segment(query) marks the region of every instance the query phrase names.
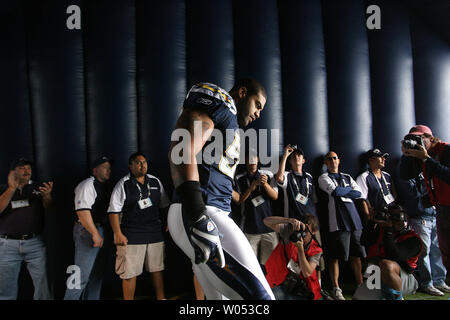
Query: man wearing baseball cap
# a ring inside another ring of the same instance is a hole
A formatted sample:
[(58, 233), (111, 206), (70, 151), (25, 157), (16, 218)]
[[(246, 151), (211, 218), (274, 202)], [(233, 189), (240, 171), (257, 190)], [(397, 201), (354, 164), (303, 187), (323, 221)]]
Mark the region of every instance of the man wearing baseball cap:
[(382, 170), (385, 166), (386, 159), (390, 154), (379, 151), (381, 150), (375, 148), (366, 152), (366, 158), (369, 166), (368, 170), (359, 175), (356, 180), (357, 183), (361, 189), (362, 196), (367, 202), (372, 210), (371, 210), (374, 214), (374, 210), (381, 209), (386, 206), (393, 204), (395, 200), (396, 196), (392, 179), (390, 174)]
[(31, 181), (33, 161), (24, 158), (20, 158), (12, 162), (7, 184), (0, 186), (0, 300), (17, 300), (19, 274), (22, 262), (25, 262), (32, 279), (34, 287), (34, 300), (47, 300), (52, 299), (48, 285), (46, 265), (46, 248), (43, 235), (44, 227), (45, 210), (52, 202), (51, 192), (53, 187), (53, 182), (44, 182), (42, 185)]
[(99, 300), (101, 291), (102, 282), (107, 260), (107, 254), (112, 246), (112, 233), (108, 224), (108, 219), (107, 210), (112, 189), (108, 182), (111, 175), (111, 168), (112, 160), (104, 156), (94, 160), (91, 165), (92, 175), (88, 178), (79, 183), (75, 189), (75, 210), (78, 219), (73, 228), (73, 237), (75, 244), (75, 265), (79, 267), (81, 277), (79, 286), (68, 286), (64, 298), (66, 300)]
[[(421, 172), (424, 178), (429, 197), (432, 204), (436, 206), (437, 212), (436, 220), (439, 245), (442, 255), (443, 263), (448, 271), (450, 268), (450, 148), (449, 144), (441, 141), (437, 138), (433, 136), (431, 129), (425, 125), (415, 125), (410, 130), (402, 142), (402, 151), (403, 155), (400, 164), (400, 177), (405, 180), (418, 177)], [(434, 286), (442, 291), (450, 292), (448, 286)], [(415, 140), (418, 144), (413, 144)]]

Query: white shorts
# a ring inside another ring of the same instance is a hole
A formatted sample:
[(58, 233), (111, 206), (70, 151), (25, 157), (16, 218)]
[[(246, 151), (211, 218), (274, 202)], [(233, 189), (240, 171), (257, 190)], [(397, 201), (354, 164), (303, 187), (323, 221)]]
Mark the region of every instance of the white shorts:
[(223, 300), (227, 299), (236, 300), (244, 299), (253, 300), (273, 300), (275, 299), (271, 289), (262, 271), (258, 261), (247, 239), (241, 230), (232, 219), (228, 217), (228, 213), (220, 209), (211, 206), (207, 206), (207, 215), (213, 220), (222, 236), (221, 241), (224, 253), (226, 266), (222, 269), (213, 261), (209, 261), (205, 263), (195, 264), (195, 253), (188, 236), (188, 231), (187, 227), (183, 221), (182, 208), (181, 204), (175, 203), (170, 206), (168, 214), (168, 223), (169, 231), (174, 241), (192, 261), (193, 266), (193, 270), (208, 300)]
[[(353, 296), (353, 300), (381, 300), (382, 296), (381, 289), (375, 289), (377, 288), (369, 289), (366, 278), (363, 283), (358, 287)], [(409, 274), (405, 272), (401, 267), (400, 269), (400, 275), (402, 283), (402, 295), (407, 295), (414, 294), (418, 287), (418, 283), (413, 274)], [(373, 264), (369, 263), (368, 267)]]

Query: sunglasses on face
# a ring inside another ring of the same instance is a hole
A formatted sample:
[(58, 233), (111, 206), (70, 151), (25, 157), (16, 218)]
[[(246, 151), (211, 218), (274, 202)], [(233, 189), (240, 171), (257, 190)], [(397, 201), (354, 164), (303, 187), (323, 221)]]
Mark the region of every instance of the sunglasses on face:
[(329, 161), (333, 160), (337, 160), (339, 158), (336, 156), (330, 156), (332, 157), (328, 157), (325, 159)]

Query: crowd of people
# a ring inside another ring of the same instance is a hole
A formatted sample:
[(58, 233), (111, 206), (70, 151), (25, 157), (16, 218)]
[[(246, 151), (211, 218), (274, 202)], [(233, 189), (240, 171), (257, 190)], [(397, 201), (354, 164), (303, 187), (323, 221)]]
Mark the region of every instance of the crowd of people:
[[(122, 281), (123, 299), (134, 299), (137, 277), (145, 270), (151, 274), (157, 300), (165, 300), (164, 269), (165, 246), (163, 233), (168, 230), (173, 240), (191, 260), (194, 273), (193, 283), (197, 298), (218, 299), (298, 300), (345, 299), (340, 284), (340, 268), (349, 261), (355, 280), (353, 299), (400, 299), (419, 290), (438, 297), (450, 292), (450, 288), (445, 282), (449, 266), (450, 172), (450, 147), (432, 135), (431, 129), (423, 125), (414, 126), (402, 142), (402, 154), (398, 176), (383, 171), (388, 154), (374, 148), (365, 153), (368, 169), (355, 179), (350, 175), (339, 170), (340, 158), (336, 152), (330, 151), (322, 158), (326, 169), (317, 179), (303, 169), (307, 157), (299, 145), (288, 145), (284, 148), (277, 173), (261, 169), (257, 153), (248, 153), (243, 170), (235, 175), (237, 160), (232, 154), (239, 140), (236, 135), (226, 142), (220, 162), (197, 163), (196, 155), (211, 143), (208, 139), (212, 129), (237, 131), (260, 117), (267, 98), (265, 90), (255, 79), (239, 79), (229, 93), (210, 83), (197, 83), (188, 93), (175, 129), (195, 130), (195, 122), (200, 120), (204, 134), (192, 136), (193, 150), (183, 151), (189, 162), (179, 163), (168, 157), (175, 190), (171, 200), (159, 178), (149, 174), (146, 154), (139, 152), (130, 155), (128, 165), (129, 172), (113, 186), (109, 183), (113, 161), (107, 157), (98, 158), (91, 165), (91, 176), (80, 182), (74, 190), (76, 222), (73, 229), (75, 252), (74, 262), (80, 271), (79, 283), (67, 287), (64, 300), (100, 299), (102, 282), (109, 250), (115, 246), (116, 252), (115, 272)], [(35, 299), (51, 299), (46, 272), (46, 247), (42, 236), (45, 220), (45, 210), (52, 202), (53, 182), (36, 183), (31, 180), (33, 165), (32, 161), (22, 158), (12, 163), (7, 184), (0, 186), (0, 299), (16, 299), (20, 266), (24, 261), (33, 280)], [(330, 293), (322, 289), (322, 278), (327, 271), (331, 285)], [(371, 270), (379, 270), (379, 278), (373, 283)], [(319, 201), (325, 201), (325, 210), (319, 208)], [(171, 150), (177, 146), (177, 141), (172, 141)]]

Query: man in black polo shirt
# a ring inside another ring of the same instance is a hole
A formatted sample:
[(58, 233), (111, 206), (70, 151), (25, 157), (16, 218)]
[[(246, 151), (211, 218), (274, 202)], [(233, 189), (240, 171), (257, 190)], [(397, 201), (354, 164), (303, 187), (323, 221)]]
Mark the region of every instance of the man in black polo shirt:
[(147, 161), (144, 154), (138, 152), (131, 155), (129, 159), (129, 167), (130, 173), (118, 181), (112, 193), (108, 210), (110, 222), (114, 233), (114, 242), (117, 247), (116, 272), (122, 280), (124, 300), (133, 300), (136, 284), (136, 277), (142, 273), (144, 265), (152, 275), (157, 300), (165, 299), (163, 282), (164, 258), (164, 244), (160, 216), (160, 208), (166, 208), (171, 203), (159, 179), (147, 173)]
[(264, 224), (264, 218), (272, 215), (272, 200), (278, 199), (278, 189), (272, 172), (258, 169), (258, 157), (256, 154), (247, 156), (246, 167), (246, 171), (236, 176), (236, 189), (233, 193), (233, 201), (240, 205), (241, 213), (241, 227), (251, 246), (260, 264), (264, 265), (267, 260), (278, 243), (277, 236), (275, 232)]
[(111, 188), (107, 183), (110, 178), (111, 172), (111, 160), (106, 157), (102, 157), (95, 160), (92, 165), (92, 176), (79, 183), (75, 189), (75, 209), (78, 219), (73, 230), (73, 237), (75, 245), (75, 265), (80, 268), (80, 285), (67, 288), (64, 299), (67, 300), (79, 300), (80, 296), (84, 300), (99, 300), (101, 291), (103, 277), (106, 265), (107, 255), (110, 244), (111, 233), (108, 225), (107, 210), (111, 193)]
[(0, 186), (0, 300), (12, 300), (17, 299), (18, 285), (18, 279), (22, 261), (24, 261), (33, 281), (35, 300), (45, 300), (52, 299), (48, 286), (46, 270), (46, 249), (43, 237), (45, 209), (52, 203), (51, 193), (53, 186), (53, 182), (45, 182), (41, 185), (31, 181), (32, 169), (32, 161), (22, 158), (13, 163), (8, 178), (8, 184)]

